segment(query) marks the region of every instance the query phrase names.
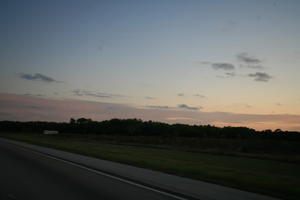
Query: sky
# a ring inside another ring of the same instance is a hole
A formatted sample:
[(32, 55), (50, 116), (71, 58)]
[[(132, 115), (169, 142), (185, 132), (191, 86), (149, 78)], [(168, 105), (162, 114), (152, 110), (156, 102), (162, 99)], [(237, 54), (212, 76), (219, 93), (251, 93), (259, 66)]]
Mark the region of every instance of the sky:
[(72, 117), (87, 117), (96, 120), (104, 120), (114, 118), (137, 118), (171, 123), (208, 124), (219, 126), (246, 126), (260, 130), (269, 129), (300, 130), (300, 23), (300, 1), (296, 0), (155, 0), (124, 1), (60, 0), (40, 0), (33, 1), (1, 0), (0, 8), (0, 120), (11, 120), (28, 121), (32, 120), (53, 121), (67, 121)]

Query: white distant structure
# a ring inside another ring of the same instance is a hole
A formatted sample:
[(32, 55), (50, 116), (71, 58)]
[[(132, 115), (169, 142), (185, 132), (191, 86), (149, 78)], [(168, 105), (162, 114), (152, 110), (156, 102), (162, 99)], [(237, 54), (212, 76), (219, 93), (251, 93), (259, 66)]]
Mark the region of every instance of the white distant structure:
[(50, 135), (54, 135), (60, 133), (58, 131), (52, 130), (45, 130), (44, 129), (43, 134)]

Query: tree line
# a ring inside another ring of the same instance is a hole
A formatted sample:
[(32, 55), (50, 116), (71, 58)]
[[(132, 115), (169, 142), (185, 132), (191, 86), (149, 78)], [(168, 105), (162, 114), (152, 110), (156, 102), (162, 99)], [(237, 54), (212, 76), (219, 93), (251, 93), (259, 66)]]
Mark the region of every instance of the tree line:
[(289, 140), (300, 140), (300, 132), (292, 131), (283, 131), (279, 129), (273, 131), (269, 130), (257, 131), (257, 130), (245, 127), (223, 127), (223, 128), (210, 125), (197, 125), (175, 124), (169, 124), (160, 122), (148, 121), (143, 121), (139, 119), (114, 119), (102, 121), (94, 121), (91, 119), (83, 118), (75, 119), (71, 118), (69, 122), (49, 122), (35, 121), (29, 122), (7, 121), (0, 121), (0, 132), (42, 133), (45, 130), (56, 130), (63, 134), (63, 133), (86, 134), (98, 134), (115, 135), (138, 136), (160, 136), (171, 137), (175, 136), (186, 137), (199, 137), (212, 138), (249, 139), (253, 138)]

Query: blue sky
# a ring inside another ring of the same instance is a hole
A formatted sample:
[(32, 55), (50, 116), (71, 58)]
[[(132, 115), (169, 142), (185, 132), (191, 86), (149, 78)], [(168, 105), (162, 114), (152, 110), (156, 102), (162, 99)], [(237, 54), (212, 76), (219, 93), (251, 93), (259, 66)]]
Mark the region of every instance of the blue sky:
[[(222, 112), (247, 114), (278, 115), (286, 114), (300, 115), (299, 69), (300, 61), (300, 33), (299, 18), (300, 2), (295, 0), (231, 1), (212, 0), (208, 1), (166, 1), (78, 1), (1, 1), (0, 12), (0, 64), (2, 72), (0, 76), (0, 93), (7, 94), (28, 95), (63, 101), (69, 99), (120, 104), (137, 108), (164, 108), (168, 107), (180, 109), (179, 105), (185, 104), (189, 108), (197, 107), (197, 110), (186, 110), (186, 112)], [(47, 81), (44, 77), (50, 77), (53, 81)]]

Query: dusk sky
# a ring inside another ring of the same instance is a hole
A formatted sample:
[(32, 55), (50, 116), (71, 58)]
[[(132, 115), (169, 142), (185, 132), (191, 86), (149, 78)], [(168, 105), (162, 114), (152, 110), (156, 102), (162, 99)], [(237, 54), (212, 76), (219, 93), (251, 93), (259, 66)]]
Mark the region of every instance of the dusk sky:
[(86, 117), (99, 121), (114, 118), (137, 118), (171, 123), (210, 124), (220, 126), (247, 126), (258, 130), (269, 129), (300, 130), (300, 0), (294, 0), (162, 0), (136, 1), (122, 0), (118, 1), (64, 0), (42, 0), (30, 1), (2, 0), (0, 4), (0, 120), (41, 121), (67, 121), (71, 118)]

